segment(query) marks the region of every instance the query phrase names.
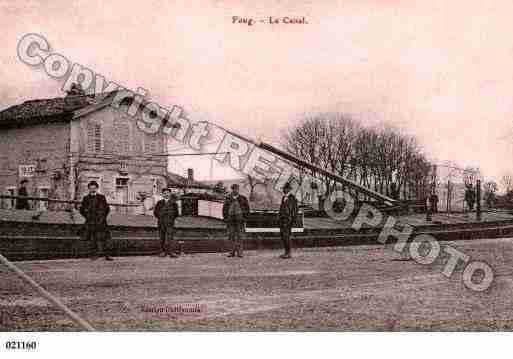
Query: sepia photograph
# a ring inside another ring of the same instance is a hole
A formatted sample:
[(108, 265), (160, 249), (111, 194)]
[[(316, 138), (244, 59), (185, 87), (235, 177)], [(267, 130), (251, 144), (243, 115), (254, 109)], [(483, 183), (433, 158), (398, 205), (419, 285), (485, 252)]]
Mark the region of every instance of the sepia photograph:
[[(113, 335), (127, 347), (150, 340), (153, 348), (188, 335), (188, 351), (200, 347), (210, 357), (219, 337), (229, 355), (246, 352), (251, 339), (252, 356), (275, 355), (318, 355), (323, 343), (359, 343), (356, 353), (390, 338), (420, 340), (448, 336), (470, 353), (482, 337), (508, 339), (513, 329), (513, 82), (512, 1), (497, 0), (481, 3), (436, 0), (248, 1), (212, 0), (194, 1), (0, 0), (0, 322), (0, 353), (50, 353), (50, 340), (68, 341), (86, 350), (100, 350)], [(379, 346), (372, 356), (381, 355)]]

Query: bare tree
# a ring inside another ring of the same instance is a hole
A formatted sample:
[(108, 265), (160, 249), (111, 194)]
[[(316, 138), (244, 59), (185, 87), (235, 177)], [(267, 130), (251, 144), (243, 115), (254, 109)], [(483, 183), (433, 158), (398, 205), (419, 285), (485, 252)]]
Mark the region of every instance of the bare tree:
[(251, 176), (248, 175), (247, 178), (246, 184), (249, 185), (250, 190), (249, 197), (249, 201), (255, 201), (255, 188), (257, 184), (257, 180)]
[(464, 183), (466, 187), (470, 187), (474, 185), (477, 179), (482, 178), (481, 173), (480, 168), (467, 166), (463, 171), (462, 174), (463, 183)]
[[(390, 126), (384, 126), (369, 128), (362, 127), (355, 121), (344, 115), (329, 115), (324, 114), (307, 118), (287, 131), (283, 137), (284, 148), (296, 156), (315, 164), (323, 169), (353, 180), (364, 186), (385, 194), (390, 195), (393, 187), (396, 194), (402, 192), (402, 198), (423, 197), (429, 189), (427, 185), (431, 168), (431, 164), (424, 156), (415, 138), (405, 135), (397, 128)], [(323, 179), (327, 195), (333, 188), (333, 182), (325, 175)], [(318, 175), (312, 172), (312, 176)]]
[(513, 190), (513, 174), (508, 172), (509, 173), (504, 173), (501, 178), (501, 183), (504, 188), (506, 194), (512, 192)]

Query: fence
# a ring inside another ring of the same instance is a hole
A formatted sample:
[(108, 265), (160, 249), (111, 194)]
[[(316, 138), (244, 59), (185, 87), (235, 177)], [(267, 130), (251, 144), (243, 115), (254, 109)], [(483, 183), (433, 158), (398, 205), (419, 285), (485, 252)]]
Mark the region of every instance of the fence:
[[(30, 209), (35, 210), (47, 210), (51, 211), (66, 210), (70, 210), (73, 208), (78, 208), (82, 201), (76, 200), (71, 200), (55, 199), (43, 197), (16, 196), (8, 195), (0, 195), (1, 208), (6, 209), (12, 209), (16, 208), (16, 200), (21, 199), (29, 201), (29, 205)], [(136, 204), (108, 203), (109, 206), (119, 209), (137, 208), (144, 209), (144, 203)], [(34, 203), (30, 206), (30, 202), (40, 203), (46, 203), (47, 206), (34, 205)]]
[[(6, 195), (0, 195), (1, 209), (12, 209), (16, 208), (16, 200), (21, 199), (31, 202), (30, 210), (45, 211), (69, 211), (72, 209), (78, 209), (81, 203), (79, 200), (70, 200), (56, 199), (41, 197), (18, 196)], [(195, 215), (212, 217), (222, 219), (222, 209), (223, 201), (210, 199), (211, 200), (202, 199), (192, 196), (184, 195), (179, 198), (178, 204), (181, 213), (189, 215)], [(146, 213), (154, 208), (143, 201), (139, 204), (108, 203), (114, 213), (129, 214), (148, 214), (152, 215), (153, 213)], [(41, 206), (41, 202), (48, 205)]]

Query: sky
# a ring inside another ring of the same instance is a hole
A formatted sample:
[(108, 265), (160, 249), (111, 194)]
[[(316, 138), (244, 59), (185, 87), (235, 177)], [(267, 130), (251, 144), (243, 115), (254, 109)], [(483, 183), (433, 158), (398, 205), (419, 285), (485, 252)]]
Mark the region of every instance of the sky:
[[(279, 145), (282, 131), (311, 114), (341, 112), (364, 124), (389, 123), (418, 138), (428, 158), (440, 165), (449, 159), (461, 166), (479, 166), (486, 179), (498, 180), (504, 172), (513, 171), (513, 105), (510, 95), (513, 91), (513, 21), (513, 2), (497, 0), (487, 2), (390, 0), (300, 1), (172, 1), (26, 1), (0, 0), (0, 37), (3, 48), (0, 54), (0, 109), (30, 99), (62, 96), (61, 83), (19, 61), (16, 55), (17, 42), (27, 33), (39, 33), (48, 40), (53, 50), (129, 88), (144, 87), (152, 100), (164, 105), (181, 105), (192, 121), (211, 121), (250, 137)], [(232, 16), (260, 19), (304, 16), (309, 24), (232, 24)]]

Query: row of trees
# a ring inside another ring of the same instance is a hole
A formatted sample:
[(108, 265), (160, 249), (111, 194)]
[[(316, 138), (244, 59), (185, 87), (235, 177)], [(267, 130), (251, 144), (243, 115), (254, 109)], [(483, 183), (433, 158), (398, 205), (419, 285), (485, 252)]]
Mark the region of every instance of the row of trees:
[[(282, 136), (282, 146), (286, 151), (323, 169), (351, 180), (365, 187), (398, 199), (425, 199), (435, 190), (444, 197), (443, 201), (449, 208), (451, 200), (458, 202), (465, 201), (467, 192), (475, 191), (476, 180), (484, 178), (479, 168), (470, 167), (462, 168), (451, 161), (435, 165), (430, 162), (423, 153), (422, 149), (415, 137), (405, 134), (396, 127), (384, 125), (367, 127), (342, 114), (322, 114), (307, 118), (285, 131)], [(256, 187), (263, 186), (258, 195), (268, 202), (273, 202), (270, 183), (259, 183), (249, 176), (241, 185), (248, 189), (251, 200), (255, 200), (257, 195)], [(492, 181), (482, 183), (482, 198), (488, 207), (494, 207), (498, 199), (498, 184)], [(336, 184), (329, 177), (303, 169), (304, 173), (321, 179), (325, 183), (326, 194), (333, 190)], [(507, 174), (501, 180), (501, 184), (513, 201), (513, 175)], [(216, 185), (218, 192), (225, 193), (222, 183)], [(465, 186), (455, 186), (459, 183)]]
[[(289, 152), (328, 171), (352, 180), (363, 186), (393, 197), (406, 199), (426, 197), (429, 193), (433, 179), (433, 167), (424, 155), (416, 139), (391, 126), (365, 127), (345, 115), (337, 114), (333, 115), (320, 115), (307, 118), (283, 134), (283, 147)], [(335, 184), (327, 178), (323, 178), (328, 191), (332, 190)]]
[(510, 209), (513, 208), (513, 174), (509, 173), (504, 173), (500, 179), (500, 183), (503, 188), (503, 194), (498, 194), (499, 190), (498, 184), (494, 181), (489, 181), (484, 183), (483, 188), (483, 195), (487, 208), (493, 208), (497, 207), (502, 208), (506, 208)]
[(503, 174), (500, 180), (504, 194), (500, 196), (494, 197), (494, 201), (496, 199), (498, 206), (501, 207), (511, 209), (513, 208), (513, 173), (509, 172)]

